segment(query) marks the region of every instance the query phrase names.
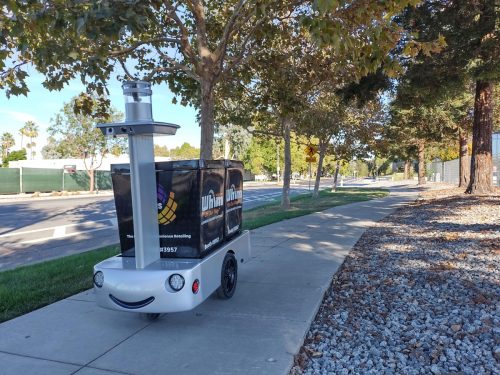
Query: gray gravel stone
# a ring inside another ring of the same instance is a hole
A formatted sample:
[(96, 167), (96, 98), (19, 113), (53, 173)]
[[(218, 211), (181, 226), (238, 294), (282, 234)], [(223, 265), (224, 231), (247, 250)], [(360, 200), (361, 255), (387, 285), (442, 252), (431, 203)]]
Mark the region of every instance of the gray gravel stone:
[[(500, 240), (500, 197), (456, 196), (435, 200), (423, 200), (401, 209), (367, 231), (357, 243), (334, 278), (307, 336), (301, 353), (322, 352), (322, 358), (311, 359), (300, 362), (296, 360), (292, 374), (500, 374), (497, 367), (500, 360), (500, 270), (498, 266), (498, 244)], [(323, 338), (319, 341), (314, 339), (318, 335)]]

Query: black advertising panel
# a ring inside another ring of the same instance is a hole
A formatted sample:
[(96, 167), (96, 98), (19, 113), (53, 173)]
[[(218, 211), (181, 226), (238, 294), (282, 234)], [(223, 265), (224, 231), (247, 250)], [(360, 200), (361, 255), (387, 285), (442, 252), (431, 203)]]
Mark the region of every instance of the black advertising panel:
[(202, 192), (200, 202), (201, 233), (200, 240), (200, 247), (202, 255), (205, 255), (222, 243), (224, 238), (224, 168), (223, 164), (217, 168), (201, 170), (201, 180)]
[(116, 212), (118, 224), (120, 242), (121, 252), (123, 256), (134, 256), (134, 237), (133, 226), (131, 189), (129, 165), (127, 163), (123, 165), (111, 165), (111, 171), (112, 183), (115, 201)]
[[(187, 160), (155, 163), (156, 171), (159, 235), (159, 249), (161, 258), (201, 258), (217, 248), (225, 240), (225, 210), (226, 206), (225, 193), (225, 184), (226, 173), (224, 161)], [(129, 165), (112, 165), (112, 177), (117, 215), (121, 249), (123, 256), (134, 256), (134, 232), (133, 228)]]
[(225, 219), (224, 234), (227, 239), (241, 232), (242, 222), (243, 192), (243, 163), (239, 161), (226, 160), (225, 165), (225, 182)]
[(195, 258), (200, 256), (198, 249), (198, 242), (200, 229), (197, 202), (196, 196), (199, 196), (198, 176), (199, 170), (163, 170), (160, 165), (157, 169), (157, 190), (158, 216), (160, 243), (160, 256), (163, 258), (178, 257), (189, 258)]

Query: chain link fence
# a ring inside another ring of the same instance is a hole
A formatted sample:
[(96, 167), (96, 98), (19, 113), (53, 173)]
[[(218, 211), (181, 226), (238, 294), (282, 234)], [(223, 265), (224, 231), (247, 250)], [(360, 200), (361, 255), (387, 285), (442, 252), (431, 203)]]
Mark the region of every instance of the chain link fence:
[[(455, 185), (458, 185), (459, 181), (459, 159), (449, 161), (445, 162), (438, 161), (434, 161), (428, 164), (428, 176), (430, 181), (437, 182), (443, 182)], [(493, 169), (493, 184), (496, 186), (500, 186), (500, 155), (496, 155), (492, 157)], [(470, 156), (468, 159), (468, 163), (470, 163)]]

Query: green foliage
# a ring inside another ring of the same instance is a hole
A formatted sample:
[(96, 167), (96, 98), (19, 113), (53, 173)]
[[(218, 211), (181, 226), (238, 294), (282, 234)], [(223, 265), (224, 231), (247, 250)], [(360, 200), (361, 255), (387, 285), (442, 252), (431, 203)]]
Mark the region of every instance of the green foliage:
[(19, 131), (22, 136), (25, 137), (29, 138), (29, 142), (26, 145), (26, 147), (31, 160), (33, 160), (36, 153), (34, 150), (35, 146), (36, 148), (36, 142), (33, 140), (38, 137), (38, 133), (39, 127), (32, 121), (27, 121), (24, 125)]
[[(209, 158), (212, 152), (214, 91), (221, 80), (230, 78), (238, 64), (259, 49), (255, 42), (255, 35), (266, 31), (266, 26), (276, 21), (278, 15), (285, 15), (294, 9), (292, 4), (269, 0), (256, 7), (255, 2), (242, 1), (176, 2), (171, 0), (143, 2), (138, 1), (52, 0), (37, 0), (21, 3), (10, 1), (3, 5), (0, 27), (0, 41), (3, 46), (0, 56), (0, 87), (6, 90), (7, 95), (27, 94), (28, 90), (25, 81), (28, 75), (26, 67), (30, 64), (45, 76), (44, 86), (52, 90), (59, 90), (75, 78), (80, 78), (90, 94), (99, 96), (99, 114), (104, 114), (109, 102), (103, 96), (107, 93), (106, 84), (113, 73), (119, 73), (119, 78), (142, 79), (155, 83), (167, 82), (171, 90), (180, 97), (183, 105), (191, 104), (200, 108), (200, 117), (204, 157)], [(90, 108), (83, 105), (83, 111)]]
[(350, 161), (348, 165), (348, 173), (345, 174), (349, 175), (354, 176), (362, 178), (363, 177), (368, 177), (370, 174), (368, 166), (368, 163), (363, 159), (357, 159)]
[[(214, 159), (225, 158), (225, 152), (228, 151), (228, 159), (240, 160), (246, 152), (251, 142), (251, 137), (249, 132), (243, 127), (236, 125), (220, 125), (215, 136), (214, 145)], [(225, 150), (227, 146), (228, 150)]]
[(86, 106), (90, 98), (84, 94), (74, 98), (69, 102), (64, 104), (62, 109), (55, 116), (51, 121), (51, 125), (48, 130), (52, 139), (49, 139), (48, 148), (45, 149), (45, 154), (49, 156), (56, 156), (64, 158), (79, 158), (83, 159), (85, 167), (91, 179), (90, 189), (93, 190), (93, 171), (101, 165), (103, 157), (113, 148), (115, 153), (126, 150), (126, 139), (122, 138), (107, 139), (100, 130), (96, 128), (97, 123), (114, 122), (119, 122), (122, 118), (122, 114), (111, 107), (107, 112), (103, 114), (97, 98), (92, 98), (91, 105), (85, 112), (90, 112), (90, 114), (82, 113), (75, 113), (74, 108), (80, 106), (84, 101)]
[(165, 146), (154, 145), (154, 156), (170, 157), (174, 160), (181, 160), (200, 159), (200, 149), (192, 146), (186, 142), (181, 145), (171, 150), (170, 150)]
[[(255, 136), (251, 139), (250, 144), (242, 158), (246, 168), (256, 175), (265, 174), (270, 176), (276, 174), (277, 170), (277, 159), (279, 153), (279, 164), (280, 174), (282, 174), (284, 167), (284, 147), (283, 142), (279, 142), (273, 138), (266, 138), (262, 136)], [(305, 160), (306, 156), (304, 152), (305, 145), (308, 144), (307, 139), (303, 137), (299, 137), (293, 133), (291, 144), (291, 169), (292, 173), (297, 173), (303, 175), (308, 173), (309, 165)], [(315, 164), (312, 165), (314, 171)]]
[(27, 156), (25, 148), (21, 150), (18, 150), (10, 152), (3, 160), (2, 166), (4, 167), (8, 167), (10, 161), (25, 160), (27, 160)]
[(173, 159), (181, 160), (196, 159), (200, 158), (200, 149), (192, 146), (189, 143), (185, 142), (180, 146), (170, 150), (170, 154), (169, 156)]
[(246, 169), (250, 170), (254, 175), (265, 174), (269, 175), (276, 173), (277, 163), (277, 143), (272, 139), (266, 139), (258, 137), (252, 137), (249, 147), (243, 157), (243, 161)]
[(13, 136), (12, 134), (8, 132), (4, 132), (1, 137), (0, 140), (0, 154), (2, 159), (4, 159), (8, 154), (10, 149), (15, 145), (15, 141)]
[(167, 147), (165, 146), (160, 146), (155, 144), (154, 147), (154, 156), (169, 157), (170, 155), (170, 153)]
[(438, 1), (427, 0), (422, 2), (419, 6), (407, 9), (399, 19), (400, 23), (411, 36), (415, 42), (428, 42), (442, 38), (446, 45), (438, 51), (430, 53), (419, 53), (408, 60), (405, 79), (412, 88), (417, 91), (422, 98), (431, 103), (450, 95), (463, 92), (470, 80), (498, 81), (500, 77), (500, 32), (498, 27), (494, 0), (464, 1), (460, 0), (448, 1), (444, 0)]
[(58, 142), (54, 136), (49, 136), (47, 139), (47, 143), (42, 149), (41, 154), (44, 159), (59, 159), (63, 158), (71, 153), (71, 149), (64, 149), (70, 147), (70, 144), (63, 142)]

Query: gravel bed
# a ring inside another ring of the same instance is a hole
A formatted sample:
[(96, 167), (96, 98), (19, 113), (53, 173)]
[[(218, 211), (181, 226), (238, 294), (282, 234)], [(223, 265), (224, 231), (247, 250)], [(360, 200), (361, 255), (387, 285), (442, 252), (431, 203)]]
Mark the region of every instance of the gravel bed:
[(479, 197), (462, 195), (462, 190), (450, 190), (425, 193), (418, 201), (397, 211), (367, 231), (357, 243), (334, 278), (291, 370), (290, 375), (307, 374), (500, 374), (500, 196)]

